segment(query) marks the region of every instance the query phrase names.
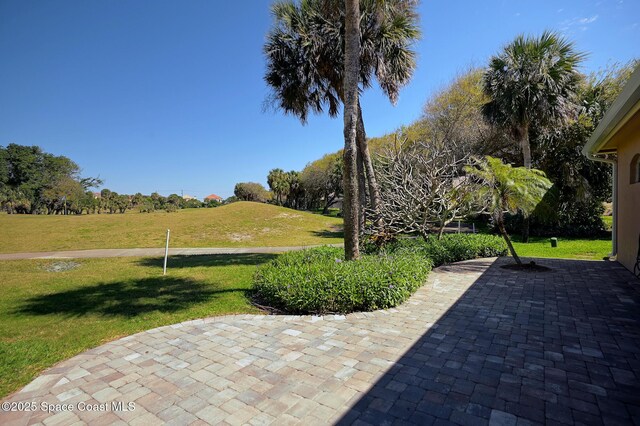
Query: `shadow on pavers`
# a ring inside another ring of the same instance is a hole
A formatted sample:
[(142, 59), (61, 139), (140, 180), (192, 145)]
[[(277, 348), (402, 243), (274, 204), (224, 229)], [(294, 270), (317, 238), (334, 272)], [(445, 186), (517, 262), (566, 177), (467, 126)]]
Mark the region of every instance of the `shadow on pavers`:
[(534, 259), (553, 268), (543, 273), (522, 273), (501, 269), (500, 265), (511, 260), (501, 258), (490, 266), (458, 300), (342, 417), (336, 424), (459, 424), (463, 425), (564, 423), (571, 424), (638, 424), (640, 417), (640, 294), (631, 284), (640, 282), (618, 263), (551, 259)]

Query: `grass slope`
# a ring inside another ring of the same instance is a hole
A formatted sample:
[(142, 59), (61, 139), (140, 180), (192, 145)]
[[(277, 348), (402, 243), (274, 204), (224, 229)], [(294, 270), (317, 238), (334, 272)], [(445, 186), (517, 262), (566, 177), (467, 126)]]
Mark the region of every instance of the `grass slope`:
[(289, 246), (342, 243), (342, 220), (261, 203), (238, 202), (217, 208), (179, 210), (175, 213), (157, 212), (153, 213), (101, 214), (73, 216), (19, 215), (0, 215), (0, 253), (109, 248), (164, 247), (166, 229), (171, 229), (171, 247), (202, 247)]
[(45, 268), (59, 261), (33, 260), (0, 262), (0, 398), (25, 385), (44, 369), (85, 350), (116, 338), (156, 327), (207, 316), (237, 313), (260, 313), (248, 301), (245, 292), (251, 288), (255, 266), (272, 259), (275, 255), (231, 255), (174, 257), (169, 259), (169, 271), (167, 277), (162, 277), (162, 260), (153, 258), (127, 258), (75, 260), (80, 264), (78, 268), (64, 272), (48, 272)]

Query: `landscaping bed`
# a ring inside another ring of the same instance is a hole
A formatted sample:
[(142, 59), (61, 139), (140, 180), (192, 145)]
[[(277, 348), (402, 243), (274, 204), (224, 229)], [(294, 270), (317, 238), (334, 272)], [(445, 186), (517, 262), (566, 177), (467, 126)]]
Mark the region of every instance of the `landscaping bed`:
[(442, 264), (482, 257), (506, 255), (506, 245), (500, 237), (468, 234), (445, 235), (442, 239), (402, 239), (376, 250), (369, 245), (367, 251), (358, 261), (345, 262), (343, 249), (328, 247), (313, 248), (298, 252), (285, 253), (269, 263), (258, 268), (254, 278), (255, 298), (261, 303), (288, 313), (307, 314), (345, 313), (389, 308), (399, 305), (410, 297), (425, 281), (431, 268)]

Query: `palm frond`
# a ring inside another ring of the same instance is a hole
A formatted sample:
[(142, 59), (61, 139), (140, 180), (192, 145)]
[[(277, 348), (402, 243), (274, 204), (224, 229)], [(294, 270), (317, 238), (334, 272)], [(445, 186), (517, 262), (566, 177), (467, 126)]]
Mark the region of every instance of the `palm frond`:
[(526, 214), (532, 212), (553, 184), (546, 177), (545, 173), (536, 169), (527, 169), (523, 167), (513, 167), (494, 157), (487, 156), (481, 159), (476, 159), (472, 165), (465, 167), (467, 175), (477, 180), (480, 189), (489, 200), (492, 210), (498, 209), (511, 212), (521, 211)]
[(580, 77), (577, 68), (586, 55), (575, 50), (575, 45), (555, 32), (546, 31), (539, 37), (519, 35), (497, 55), (492, 57), (484, 77), (484, 90), (491, 100), (482, 110), (489, 121), (500, 126), (511, 127), (535, 122), (543, 126), (549, 126), (560, 123), (568, 117), (576, 113), (575, 94)]
[[(322, 113), (326, 108), (330, 115), (337, 115), (342, 98), (344, 53), (344, 3), (333, 0), (281, 0), (272, 5), (272, 14), (275, 21), (263, 48), (267, 61), (265, 81), (272, 90), (266, 102), (286, 113), (295, 115), (304, 123), (309, 113)], [(383, 91), (392, 103), (396, 102), (401, 88), (408, 83), (416, 66), (415, 53), (411, 48), (419, 34), (415, 0), (361, 0), (361, 58), (360, 85), (364, 90), (372, 85), (375, 77)]]

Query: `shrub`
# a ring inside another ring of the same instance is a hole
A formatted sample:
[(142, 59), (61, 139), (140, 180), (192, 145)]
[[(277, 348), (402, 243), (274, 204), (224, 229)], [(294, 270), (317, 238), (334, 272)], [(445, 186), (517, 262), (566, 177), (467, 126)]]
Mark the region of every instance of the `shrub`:
[(371, 254), (380, 252), (380, 250), (394, 243), (399, 239), (398, 234), (394, 234), (382, 231), (383, 232), (366, 233), (360, 237), (360, 250), (364, 253)]
[(431, 260), (434, 266), (482, 257), (504, 256), (507, 252), (507, 247), (503, 238), (499, 236), (479, 234), (445, 234), (439, 241), (434, 235), (427, 240), (421, 238), (411, 239), (408, 238), (400, 239), (384, 248), (385, 251), (396, 254), (401, 253), (416, 253)]
[[(575, 200), (572, 204), (570, 208), (557, 208), (552, 213), (548, 213), (549, 209), (541, 212), (537, 209), (530, 218), (530, 235), (535, 236), (548, 237), (561, 235), (567, 237), (608, 237), (608, 232), (601, 216), (604, 211), (603, 205), (598, 200)], [(505, 215), (505, 225), (508, 233), (514, 235), (521, 235), (523, 218), (521, 214)]]
[(155, 207), (154, 207), (153, 203), (149, 202), (145, 202), (145, 203), (139, 205), (138, 208), (139, 212), (142, 213), (150, 213), (155, 211)]
[(367, 311), (392, 307), (402, 303), (418, 288), (423, 284), (431, 268), (431, 262), (418, 255), (404, 252), (398, 255), (384, 253), (364, 256), (356, 261), (344, 262), (344, 253), (342, 249), (330, 247), (321, 247), (283, 254), (268, 264), (259, 268), (254, 279), (256, 295), (262, 303), (293, 313), (346, 313), (356, 311)]
[(314, 313), (321, 314), (333, 312), (346, 313), (356, 311), (367, 311), (393, 307), (403, 302), (424, 283), (432, 266), (480, 257), (505, 256), (507, 249), (504, 240), (498, 236), (474, 234), (450, 234), (439, 240), (434, 237), (427, 240), (405, 238), (390, 242), (381, 249), (373, 242), (365, 245), (372, 252), (355, 261), (345, 263), (342, 248), (322, 247), (286, 253), (258, 269), (254, 278), (255, 293), (260, 302), (291, 313)]
[(253, 182), (244, 182), (242, 183), (236, 183), (234, 190), (234, 194), (238, 200), (246, 201), (263, 202), (268, 202), (272, 198), (272, 194), (264, 188), (261, 184)]

